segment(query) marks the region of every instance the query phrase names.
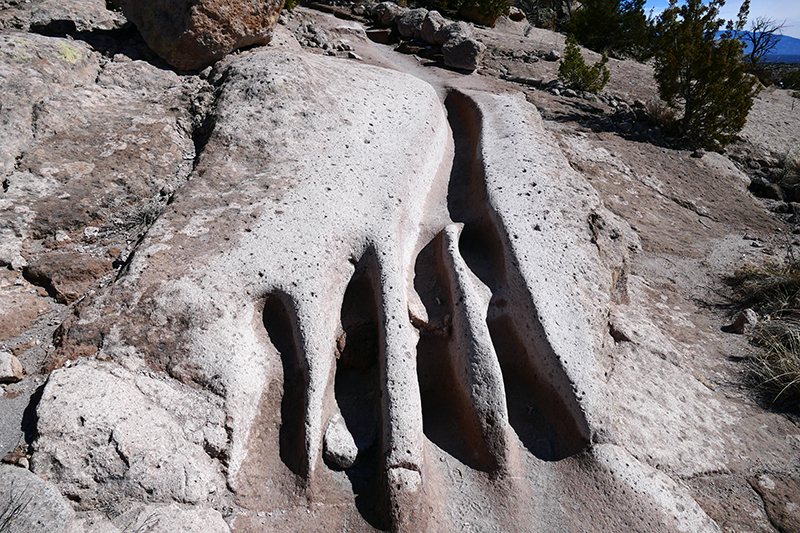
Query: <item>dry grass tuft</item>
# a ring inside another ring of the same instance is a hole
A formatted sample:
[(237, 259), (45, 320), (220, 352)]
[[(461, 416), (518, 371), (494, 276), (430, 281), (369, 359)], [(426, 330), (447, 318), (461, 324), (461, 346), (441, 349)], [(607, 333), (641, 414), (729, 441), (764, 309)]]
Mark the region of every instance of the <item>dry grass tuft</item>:
[(767, 262), (757, 266), (749, 266), (738, 270), (727, 281), (736, 291), (735, 300), (738, 306), (753, 308), (762, 317), (751, 333), (751, 341), (757, 349), (750, 366), (751, 374), (757, 387), (769, 396), (773, 405), (800, 410), (800, 264), (793, 262), (787, 263)]
[(758, 323), (753, 331), (752, 342), (760, 348), (752, 359), (750, 369), (758, 387), (768, 394), (773, 404), (792, 409), (800, 409), (800, 313), (795, 312), (790, 316), (786, 315)]

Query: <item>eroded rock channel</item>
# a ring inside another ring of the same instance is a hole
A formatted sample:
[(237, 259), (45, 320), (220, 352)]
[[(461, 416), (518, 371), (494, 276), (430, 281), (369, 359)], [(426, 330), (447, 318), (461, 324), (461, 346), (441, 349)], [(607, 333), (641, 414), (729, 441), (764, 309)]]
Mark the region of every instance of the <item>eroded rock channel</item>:
[[(222, 61), (209, 76), (215, 102), (192, 151), (191, 130), (181, 139), (180, 176), (114, 281), (86, 296), (59, 330), (56, 350), (48, 355), (53, 371), (37, 405), (32, 470), (71, 501), (65, 524), (120, 526), (122, 520), (156, 511), (225, 531), (372, 530), (428, 531), (493, 530), (585, 531), (588, 524), (645, 531), (655, 522), (663, 529), (713, 530), (713, 525), (686, 492), (660, 471), (642, 464), (617, 444), (601, 361), (614, 269), (627, 244), (602, 235), (626, 225), (603, 208), (595, 192), (569, 165), (544, 127), (536, 109), (520, 97), (448, 88), (443, 103), (432, 86), (405, 74), (307, 54), (257, 49)], [(593, 516), (604, 505), (614, 509), (613, 516)]]

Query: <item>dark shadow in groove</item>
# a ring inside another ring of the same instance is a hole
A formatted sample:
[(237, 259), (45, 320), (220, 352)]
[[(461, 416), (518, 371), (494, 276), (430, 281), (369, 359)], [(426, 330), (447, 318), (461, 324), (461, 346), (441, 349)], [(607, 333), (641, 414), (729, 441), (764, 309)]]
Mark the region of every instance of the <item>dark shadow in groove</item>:
[(306, 399), (306, 392), (308, 381), (305, 365), (301, 363), (294, 332), (293, 319), (286, 305), (280, 296), (272, 294), (266, 297), (263, 313), (263, 324), (273, 345), (280, 354), (283, 370), (283, 394), (281, 404), (281, 424), (279, 436), (281, 459), (292, 472), (304, 478), (308, 472), (308, 461), (305, 444), (305, 432), (304, 427)]
[[(491, 290), (493, 297), (490, 305), (488, 325), (501, 368), (506, 392), (510, 423), (526, 448), (541, 460), (558, 460), (579, 452), (588, 444), (579, 422), (568, 406), (580, 409), (558, 392), (553, 382), (569, 382), (553, 353), (531, 352), (517, 330), (506, 306), (512, 303), (505, 300), (509, 284), (518, 287), (525, 285), (514, 266), (507, 263), (504, 243), (508, 240), (490, 205), (481, 151), (482, 117), (480, 108), (466, 95), (454, 90), (446, 97), (445, 104), (454, 138), (455, 153), (448, 193), (448, 206), (452, 220), (465, 224), (459, 242), (459, 250), (467, 266)], [(541, 329), (533, 308), (528, 319), (533, 329)], [(547, 368), (552, 368), (549, 375), (541, 375)]]
[(357, 269), (346, 290), (341, 311), (342, 333), (337, 340), (337, 358), (334, 389), (336, 401), (349, 431), (353, 435), (359, 454), (356, 464), (345, 470), (355, 495), (356, 508), (365, 520), (374, 527), (382, 530), (389, 529), (390, 525), (382, 490), (381, 426), (380, 345), (380, 332), (376, 297), (367, 269), (362, 266)]
[(447, 278), (441, 255), (442, 235), (440, 234), (418, 254), (415, 269), (415, 288), (426, 308), (431, 329), (420, 327), (420, 337), (417, 347), (417, 370), (422, 403), (423, 431), (428, 439), (450, 455), (471, 468), (488, 472), (496, 468), (496, 461), (491, 457), (476, 419), (474, 407), (469, 402), (466, 392), (459, 386), (453, 366), (454, 357), (451, 352), (450, 327), (444, 317), (453, 313), (447, 283)]
[[(528, 451), (540, 459), (546, 461), (557, 461), (575, 454), (584, 449), (588, 444), (571, 412), (545, 376), (541, 376), (532, 363), (532, 359), (518, 335), (511, 319), (508, 315), (502, 315), (488, 322), (489, 329), (502, 371), (505, 388), (510, 424)], [(541, 357), (538, 353), (532, 357)]]
[(454, 140), (455, 155), (449, 183), (448, 196), (448, 210), (453, 221), (465, 223), (459, 243), (459, 250), (466, 263), (482, 282), (494, 292), (504, 279), (506, 268), (501, 236), (498, 232), (489, 208), (483, 166), (480, 153), (480, 137), (482, 125), (482, 118), (480, 111), (468, 97), (454, 90), (446, 97), (445, 104)]

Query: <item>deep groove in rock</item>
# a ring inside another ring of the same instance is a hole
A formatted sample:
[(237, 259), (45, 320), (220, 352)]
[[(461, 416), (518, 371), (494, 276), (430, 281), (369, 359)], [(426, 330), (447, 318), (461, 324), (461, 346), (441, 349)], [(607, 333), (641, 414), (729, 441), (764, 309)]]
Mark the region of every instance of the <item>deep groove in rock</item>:
[(378, 311), (378, 303), (369, 270), (370, 257), (364, 257), (360, 262), (346, 289), (341, 310), (341, 321), (342, 331), (337, 340), (337, 357), (334, 387), (335, 398), (347, 428), (353, 437), (358, 451), (357, 462), (345, 471), (353, 490), (357, 509), (364, 519), (377, 529), (389, 529), (390, 521), (386, 507), (382, 472), (383, 468), (381, 439), (382, 431), (380, 368), (379, 360), (381, 336)]
[(519, 337), (512, 320), (507, 314), (489, 321), (489, 328), (496, 350), (503, 374), (509, 415), (509, 422), (528, 451), (540, 459), (548, 461), (557, 461), (579, 452), (585, 447), (587, 443), (574, 419), (560, 396), (534, 366), (525, 346)]
[(273, 345), (280, 354), (283, 370), (283, 394), (281, 402), (280, 455), (281, 459), (292, 472), (299, 476), (305, 477), (308, 472), (308, 461), (305, 443), (305, 430), (304, 426), (306, 398), (305, 392), (308, 384), (308, 376), (301, 363), (293, 326), (294, 320), (282, 297), (271, 293), (266, 297), (263, 313), (263, 324)]
[[(547, 340), (532, 303), (508, 301), (524, 293), (525, 282), (514, 268), (513, 260), (507, 260), (508, 237), (498, 225), (497, 217), (490, 204), (481, 152), (482, 117), (480, 109), (468, 96), (453, 90), (447, 97), (445, 103), (454, 138), (455, 154), (448, 194), (448, 206), (452, 220), (465, 224), (458, 247), (468, 267), (493, 292), (487, 322), (503, 375), (510, 423), (527, 450), (542, 460), (559, 460), (579, 452), (588, 444), (586, 424), (577, 401), (572, 394), (568, 379)], [(525, 332), (520, 330), (520, 316), (529, 315)]]
[(438, 234), (419, 254), (415, 266), (415, 288), (420, 295), (428, 315), (428, 323), (434, 326), (422, 330), (417, 348), (418, 373), (423, 411), (423, 430), (426, 436), (439, 447), (463, 463), (477, 470), (490, 471), (497, 466), (484, 441), (474, 407), (470, 402), (464, 384), (459, 383), (454, 363), (449, 318), (453, 312), (453, 304), (449, 296), (447, 276), (441, 255), (442, 234)]

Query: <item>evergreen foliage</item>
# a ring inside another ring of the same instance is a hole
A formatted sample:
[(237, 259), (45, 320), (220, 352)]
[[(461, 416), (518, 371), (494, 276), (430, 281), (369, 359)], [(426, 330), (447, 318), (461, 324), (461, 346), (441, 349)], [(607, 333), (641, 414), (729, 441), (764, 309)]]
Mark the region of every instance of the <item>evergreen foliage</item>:
[(510, 4), (508, 0), (443, 0), (442, 5), (447, 9), (457, 11), (463, 7), (476, 6), (480, 14), (489, 17), (497, 17), (508, 14), (510, 9)]
[(563, 29), (568, 33), (572, 34), (581, 45), (598, 52), (606, 51), (614, 57), (625, 58), (629, 57), (642, 61), (653, 56), (652, 44), (654, 35), (653, 21), (644, 14), (645, 0), (584, 0), (579, 8), (571, 16)]
[(565, 56), (559, 68), (558, 77), (560, 81), (570, 88), (577, 90), (587, 91), (596, 93), (601, 91), (610, 79), (610, 72), (605, 65), (608, 61), (607, 55), (603, 53), (601, 60), (590, 67), (584, 61), (574, 36), (569, 35), (566, 41)]
[(747, 74), (740, 41), (727, 35), (716, 41), (715, 36), (724, 22), (716, 17), (725, 0), (711, 0), (707, 6), (700, 0), (688, 0), (678, 8), (676, 0), (671, 0), (670, 7), (663, 12), (656, 25), (657, 45), (655, 56), (655, 76), (661, 97), (671, 107), (683, 113), (677, 124), (680, 134), (696, 145), (716, 150), (726, 146), (743, 127), (752, 104), (757, 79)]

